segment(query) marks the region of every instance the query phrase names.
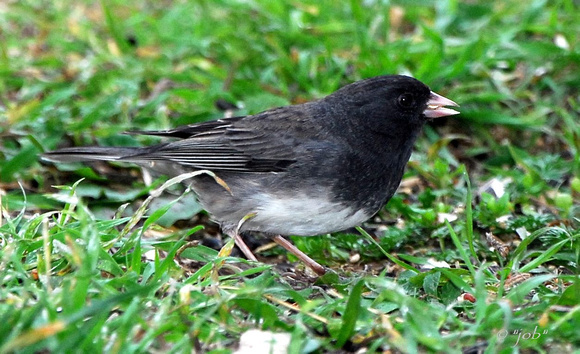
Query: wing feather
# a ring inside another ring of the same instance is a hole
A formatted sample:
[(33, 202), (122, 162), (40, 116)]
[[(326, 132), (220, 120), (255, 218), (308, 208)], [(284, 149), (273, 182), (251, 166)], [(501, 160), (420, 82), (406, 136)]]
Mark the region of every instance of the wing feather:
[(252, 116), (226, 118), (162, 131), (134, 131), (129, 134), (140, 134), (178, 138), (179, 140), (154, 146), (139, 153), (124, 157), (123, 160), (138, 162), (148, 160), (168, 160), (186, 166), (202, 169), (242, 172), (278, 172), (283, 171), (296, 162), (299, 154), (296, 150), (297, 138), (294, 134), (289, 133), (288, 129), (292, 129), (291, 121), (302, 121), (306, 113), (302, 105), (274, 109)]

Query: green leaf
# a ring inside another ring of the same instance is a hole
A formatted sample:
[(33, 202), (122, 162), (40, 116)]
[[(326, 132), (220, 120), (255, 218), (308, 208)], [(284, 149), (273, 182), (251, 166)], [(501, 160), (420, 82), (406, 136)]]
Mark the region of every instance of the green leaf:
[(580, 298), (580, 280), (577, 276), (573, 284), (566, 288), (558, 300), (556, 304), (563, 306), (577, 306), (579, 302)]
[(259, 299), (243, 297), (239, 297), (241, 298), (236, 298), (231, 301), (232, 305), (237, 306), (251, 314), (253, 319), (257, 322), (262, 324), (265, 328), (273, 326), (279, 320), (279, 316), (277, 311), (275, 307), (267, 302), (264, 302)]
[(426, 293), (434, 297), (437, 297), (437, 291), (441, 275), (441, 273), (437, 271), (436, 271), (426, 275), (423, 281), (423, 287)]
[(466, 292), (473, 292), (473, 288), (462, 279), (459, 275), (455, 274), (456, 273), (468, 274), (468, 272), (462, 269), (456, 269), (436, 268), (457, 287), (462, 290)]

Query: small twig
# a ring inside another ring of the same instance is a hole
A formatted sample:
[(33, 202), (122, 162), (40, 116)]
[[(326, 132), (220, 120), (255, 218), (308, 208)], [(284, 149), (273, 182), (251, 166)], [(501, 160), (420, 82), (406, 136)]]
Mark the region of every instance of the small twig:
[(273, 295), (266, 294), (262, 295), (268, 300), (272, 302), (276, 303), (280, 305), (296, 312), (304, 314), (318, 321), (327, 325), (328, 325), (328, 320), (325, 318), (319, 315), (302, 310), (299, 306), (287, 302), (274, 297)]

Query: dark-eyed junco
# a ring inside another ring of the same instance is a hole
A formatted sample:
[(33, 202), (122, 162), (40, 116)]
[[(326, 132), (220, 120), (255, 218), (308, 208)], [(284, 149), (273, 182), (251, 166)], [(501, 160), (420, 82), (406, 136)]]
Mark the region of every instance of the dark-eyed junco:
[(303, 260), (320, 275), (325, 270), (279, 235), (310, 236), (340, 231), (357, 225), (371, 217), (389, 200), (398, 187), (417, 136), (427, 119), (452, 115), (460, 113), (444, 106), (458, 106), (454, 102), (433, 92), (423, 83), (408, 76), (380, 76), (353, 83), (318, 101), (272, 109), (254, 115), (221, 119), (162, 131), (151, 131), (138, 133), (174, 138), (178, 140), (140, 148), (114, 147), (77, 147), (60, 149), (42, 155), (46, 160), (64, 162), (98, 160), (131, 162), (168, 175), (175, 175), (201, 169), (212, 171), (228, 185), (229, 191), (206, 174), (193, 178), (192, 186), (202, 205), (221, 226), (223, 231), (234, 238), (248, 258), (256, 259), (239, 236), (241, 232), (257, 231), (272, 235), (274, 240)]

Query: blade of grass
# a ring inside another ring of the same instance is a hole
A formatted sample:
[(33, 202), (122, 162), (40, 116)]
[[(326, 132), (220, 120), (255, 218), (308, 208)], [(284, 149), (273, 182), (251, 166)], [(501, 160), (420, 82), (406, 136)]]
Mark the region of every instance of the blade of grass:
[(465, 250), (464, 250), (458, 237), (448, 220), (445, 220), (445, 223), (450, 233), (450, 235), (454, 243), (464, 262), (468, 268), (473, 277), (474, 275), (475, 277), (476, 272), (474, 267), (470, 260), (468, 255)]
[(337, 339), (337, 347), (342, 348), (344, 345), (350, 338), (355, 328), (357, 319), (361, 309), (362, 290), (365, 282), (361, 279), (354, 285), (352, 289), (349, 297), (344, 315), (342, 317), (342, 323)]
[(571, 241), (566, 239), (558, 242), (546, 250), (542, 252), (539, 256), (520, 268), (519, 272), (524, 273), (528, 272), (542, 264), (549, 261), (553, 255), (557, 253), (565, 244)]
[(518, 285), (513, 289), (506, 294), (506, 298), (516, 304), (521, 304), (529, 293), (534, 289), (540, 285), (556, 277), (555, 275), (549, 274), (532, 277), (529, 279)]
[(474, 241), (473, 234), (473, 213), (472, 206), (473, 198), (470, 178), (466, 171), (465, 165), (461, 165), (460, 168), (463, 169), (463, 172), (467, 186), (467, 192), (465, 206), (466, 206), (465, 211), (466, 224), (465, 233), (471, 254), (472, 258), (476, 260), (478, 259), (474, 246), (473, 241)]
[(128, 52), (129, 46), (122, 33), (116, 21), (121, 20), (112, 14), (111, 4), (109, 0), (101, 0), (100, 2), (104, 13), (107, 26), (121, 54)]
[(372, 236), (367, 233), (362, 227), (358, 226), (355, 228), (368, 240), (377, 247), (378, 247), (381, 252), (390, 260), (401, 267), (405, 269), (410, 270), (416, 273), (420, 273), (417, 269), (410, 265), (406, 263), (401, 261), (384, 250), (381, 245), (377, 243)]

